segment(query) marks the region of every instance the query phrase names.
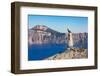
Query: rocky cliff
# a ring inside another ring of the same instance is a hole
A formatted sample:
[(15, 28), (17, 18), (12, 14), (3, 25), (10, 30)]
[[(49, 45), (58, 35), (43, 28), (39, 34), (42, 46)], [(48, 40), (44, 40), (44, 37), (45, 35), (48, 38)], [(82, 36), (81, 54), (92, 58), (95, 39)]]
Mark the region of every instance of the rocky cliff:
[[(57, 44), (61, 44), (66, 43), (67, 45), (67, 38), (68, 38), (66, 34), (68, 33), (61, 33), (52, 29), (47, 27), (48, 26), (40, 25), (36, 25), (36, 26), (28, 30), (28, 40), (29, 44), (41, 44), (52, 43), (53, 45), (53, 43)], [(77, 47), (81, 46), (79, 47), (85, 47), (86, 48), (88, 44), (87, 45), (88, 39), (88, 34), (84, 32), (85, 33), (74, 33), (72, 34), (74, 43), (74, 46), (76, 47), (79, 46)]]
[(28, 37), (29, 41), (28, 39), (29, 43), (30, 44), (41, 44), (50, 43), (54, 43), (59, 44), (67, 42), (65, 40), (65, 33), (61, 33), (51, 29), (45, 26), (42, 26), (38, 25), (34, 27), (30, 29), (29, 30), (29, 31), (28, 35), (29, 33)]

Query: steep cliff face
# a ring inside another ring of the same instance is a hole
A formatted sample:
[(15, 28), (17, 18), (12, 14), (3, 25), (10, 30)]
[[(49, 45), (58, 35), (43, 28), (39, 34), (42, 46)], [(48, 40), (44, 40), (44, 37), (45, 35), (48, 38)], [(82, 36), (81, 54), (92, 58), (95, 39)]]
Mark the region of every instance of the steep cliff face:
[(73, 33), (73, 35), (74, 47), (79, 47), (82, 48), (80, 47), (87, 48), (88, 46), (88, 33), (84, 32), (85, 33)]
[(61, 33), (51, 29), (45, 26), (41, 26), (39, 25), (34, 27), (30, 29), (29, 30), (29, 34), (28, 32), (29, 36), (28, 34), (28, 40), (29, 44), (42, 44), (51, 43), (55, 43), (60, 44), (61, 43), (65, 43), (65, 33)]
[[(67, 44), (67, 38), (68, 38), (66, 34), (65, 33), (61, 33), (52, 29), (49, 28), (45, 26), (38, 25), (34, 27), (30, 29), (29, 28), (28, 35), (28, 43), (31, 44), (44, 44), (49, 43), (54, 44), (52, 43), (57, 44), (65, 44), (63, 43)], [(84, 45), (88, 46), (86, 45), (88, 45), (87, 42), (88, 38), (88, 34), (86, 33), (74, 33), (72, 34), (73, 38), (74, 46), (76, 47), (80, 45), (80, 47), (86, 47)]]

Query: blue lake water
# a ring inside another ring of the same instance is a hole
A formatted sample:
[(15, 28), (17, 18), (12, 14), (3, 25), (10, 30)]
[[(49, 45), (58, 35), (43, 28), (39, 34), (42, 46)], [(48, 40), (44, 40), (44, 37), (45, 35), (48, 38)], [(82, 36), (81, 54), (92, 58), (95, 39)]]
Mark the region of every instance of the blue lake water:
[[(64, 52), (67, 48), (68, 47), (67, 44), (32, 44), (34, 45), (30, 45), (28, 48), (28, 59), (29, 61), (34, 60), (42, 60), (46, 58), (56, 54), (59, 53)], [(73, 46), (75, 47), (81, 48), (81, 43), (79, 43), (75, 45)], [(87, 48), (88, 47), (86, 42), (84, 45), (84, 48)]]
[(28, 51), (28, 60), (41, 60), (53, 55), (57, 53), (62, 53), (60, 52), (66, 51), (64, 50), (68, 47), (67, 46), (66, 44), (36, 44), (38, 45), (34, 44), (36, 45), (32, 44), (34, 45), (29, 46)]

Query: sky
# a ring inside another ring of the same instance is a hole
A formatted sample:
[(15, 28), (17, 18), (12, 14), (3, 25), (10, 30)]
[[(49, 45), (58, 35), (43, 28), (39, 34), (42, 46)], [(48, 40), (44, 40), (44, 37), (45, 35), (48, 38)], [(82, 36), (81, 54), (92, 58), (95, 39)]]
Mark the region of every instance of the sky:
[(84, 32), (88, 32), (88, 17), (81, 17), (77, 16), (79, 17), (75, 16), (57, 16), (43, 15), (28, 15), (28, 27), (31, 28), (37, 25), (44, 25), (52, 29), (60, 32), (65, 33), (67, 32), (67, 27), (71, 32), (75, 33), (79, 33), (80, 31), (80, 33)]

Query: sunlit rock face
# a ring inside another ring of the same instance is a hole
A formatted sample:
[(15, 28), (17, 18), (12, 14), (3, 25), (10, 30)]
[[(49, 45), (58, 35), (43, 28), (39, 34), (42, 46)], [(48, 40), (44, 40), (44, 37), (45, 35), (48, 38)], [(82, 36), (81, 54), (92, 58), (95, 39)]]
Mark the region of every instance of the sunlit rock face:
[(72, 37), (73, 35), (73, 40), (74, 46), (78, 46), (79, 47), (80, 45), (80, 48), (87, 48), (88, 46), (88, 33), (84, 32), (85, 33), (73, 33)]
[(52, 43), (59, 43), (57, 44), (61, 43), (65, 43), (65, 34), (63, 33), (58, 32), (51, 29), (45, 26), (41, 25), (36, 25), (36, 26), (30, 29), (29, 30), (29, 34), (28, 32), (29, 36), (29, 39), (28, 37), (29, 44), (39, 44)]
[[(62, 33), (54, 30), (46, 26), (42, 25), (37, 25), (33, 27), (28, 30), (28, 42), (30, 45), (35, 44), (49, 44), (47, 43), (56, 44), (66, 44), (69, 42), (67, 40), (68, 36), (67, 38), (66, 33)], [(86, 44), (87, 45), (88, 38), (88, 34), (86, 33), (74, 33), (72, 32), (73, 45), (76, 46), (76, 45), (80, 45), (81, 44), (83, 46), (82, 44)]]

